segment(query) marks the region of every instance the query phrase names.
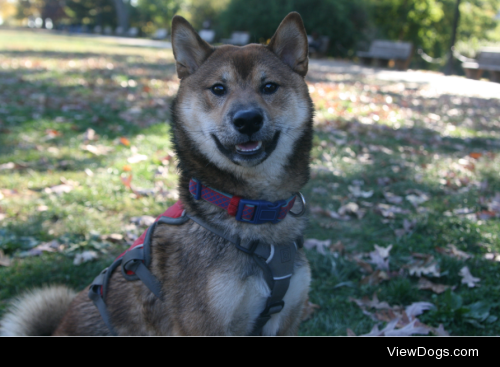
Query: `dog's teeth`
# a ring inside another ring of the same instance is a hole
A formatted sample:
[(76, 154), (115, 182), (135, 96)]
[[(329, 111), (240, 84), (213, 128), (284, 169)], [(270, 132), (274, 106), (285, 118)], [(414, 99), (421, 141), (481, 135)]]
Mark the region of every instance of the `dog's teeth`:
[(255, 151), (261, 148), (262, 144), (262, 141), (258, 141), (258, 142), (251, 142), (243, 144), (239, 144), (236, 146), (238, 150), (242, 151), (247, 152)]

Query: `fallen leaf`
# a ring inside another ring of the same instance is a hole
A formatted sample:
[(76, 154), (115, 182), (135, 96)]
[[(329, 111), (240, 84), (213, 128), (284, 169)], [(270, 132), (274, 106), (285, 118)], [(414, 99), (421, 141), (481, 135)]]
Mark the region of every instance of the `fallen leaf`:
[(475, 287), (480, 285), (476, 285), (480, 280), (480, 278), (473, 277), (470, 272), (470, 271), (466, 265), (465, 267), (464, 267), (460, 270), (459, 274), (462, 278), (461, 284), (467, 284), (469, 288)]
[(439, 324), (439, 327), (437, 328), (432, 328), (431, 331), (437, 336), (450, 336), (449, 332), (448, 332), (444, 329), (443, 324)]
[(373, 190), (367, 191), (362, 191), (359, 186), (348, 186), (348, 190), (356, 197), (370, 198), (373, 194), (374, 193)]
[(148, 216), (144, 215), (146, 216), (132, 217), (130, 221), (135, 224), (139, 226), (149, 227), (150, 226), (155, 222), (155, 218), (151, 216)]
[(375, 207), (375, 211), (382, 215), (385, 218), (391, 218), (391, 219), (395, 217), (395, 214), (410, 214), (410, 211), (396, 206), (392, 206), (387, 204), (380, 203)]
[(390, 245), (386, 248), (375, 245), (375, 251), (370, 252), (369, 254), (370, 258), (370, 262), (375, 265), (379, 269), (388, 271), (389, 269), (389, 253), (392, 247), (392, 245)]
[(420, 194), (422, 195), (413, 195), (415, 194), (408, 195), (406, 196), (406, 200), (410, 202), (414, 207), (416, 207), (429, 200), (429, 196), (424, 193)]
[(2, 266), (6, 267), (10, 266), (11, 262), (11, 261), (4, 253), (0, 248), (0, 266)]
[(417, 288), (423, 290), (430, 290), (434, 292), (435, 293), (439, 294), (443, 293), (446, 289), (450, 288), (450, 286), (442, 284), (437, 284), (430, 281), (424, 277), (421, 277), (417, 285)]
[(70, 185), (63, 184), (61, 185), (57, 185), (49, 188), (45, 188), (44, 191), (45, 193), (49, 194), (62, 195), (62, 194), (71, 192), (74, 188), (74, 187)]
[(84, 134), (83, 139), (85, 143), (86, 143), (90, 141), (97, 140), (97, 136), (95, 130), (88, 128)]
[(86, 145), (82, 145), (82, 149), (87, 151), (93, 154), (98, 156), (105, 155), (109, 154), (113, 149), (113, 148), (100, 145), (95, 146), (93, 145), (88, 144)]
[(324, 255), (326, 254), (325, 248), (329, 248), (331, 244), (331, 240), (325, 240), (323, 241), (315, 239), (306, 239), (304, 243), (304, 247), (309, 250), (316, 249), (317, 252)]
[(387, 186), (393, 181), (388, 177), (380, 177), (382, 178), (377, 178), (377, 184), (380, 186)]
[(42, 254), (44, 252), (56, 252), (60, 250), (60, 245), (57, 240), (53, 240), (53, 241), (45, 243), (43, 243), (31, 249), (27, 252), (27, 256), (38, 256)]
[(403, 197), (399, 196), (396, 195), (390, 192), (384, 192), (384, 196), (386, 200), (390, 203), (395, 204), (401, 204), (403, 201)]
[(129, 176), (125, 177), (124, 176), (120, 177), (120, 178), (122, 182), (127, 188), (131, 188), (131, 183), (133, 176), (131, 173)]
[(127, 159), (127, 162), (134, 164), (139, 162), (144, 161), (148, 159), (148, 156), (141, 154), (135, 154)]
[(426, 335), (431, 331), (429, 327), (425, 326), (418, 326), (414, 325), (419, 321), (415, 319), (409, 324), (399, 329), (385, 330), (384, 333), (385, 336), (409, 336), (417, 334)]
[(362, 260), (358, 259), (354, 259), (358, 266), (360, 266), (362, 270), (366, 272), (367, 273), (372, 273), (373, 271), (373, 270), (372, 266), (368, 263)]
[(389, 280), (390, 278), (387, 272), (381, 270), (377, 270), (372, 273), (364, 277), (360, 280), (360, 284), (376, 285), (381, 283), (383, 281)]
[(411, 264), (403, 266), (408, 269), (410, 276), (415, 276), (420, 277), (423, 275), (438, 277), (440, 277), (440, 273), (438, 264), (434, 260), (433, 256), (429, 255), (425, 255), (428, 257), (423, 260), (419, 260)]
[(341, 241), (337, 241), (336, 243), (329, 246), (330, 252), (334, 253), (335, 252), (344, 253), (345, 249), (345, 247)]
[(74, 259), (73, 264), (75, 265), (79, 265), (83, 263), (97, 259), (98, 257), (97, 253), (94, 251), (84, 251), (84, 252), (77, 254)]
[(469, 158), (470, 157), (477, 160), (478, 159), (484, 154), (481, 153), (473, 152), (469, 154)]
[(11, 162), (7, 162), (9, 163), (0, 164), (0, 170), (7, 170), (14, 169), (16, 167), (15, 163)]
[(114, 243), (118, 243), (123, 241), (124, 240), (124, 236), (120, 234), (108, 234), (110, 235), (105, 235), (101, 236), (101, 237), (102, 240), (106, 240)]
[(496, 262), (500, 262), (500, 254), (496, 253), (485, 253), (483, 257), (487, 260), (496, 261)]
[(132, 144), (130, 142), (127, 138), (123, 137), (119, 137), (121, 138), (119, 139), (121, 144), (128, 147)]
[(408, 316), (410, 320), (412, 320), (417, 316), (421, 315), (424, 311), (426, 311), (435, 307), (432, 303), (426, 302), (415, 302), (405, 308), (406, 315)]
[(456, 248), (456, 246), (452, 244), (448, 244), (446, 248), (436, 247), (436, 251), (442, 254), (444, 254), (454, 258), (462, 260), (466, 260), (472, 257), (473, 256), (469, 254)]
[(338, 209), (338, 216), (339, 214), (342, 218), (343, 217), (347, 215), (353, 215), (357, 216), (358, 219), (362, 219), (366, 213), (366, 210), (360, 208), (358, 204), (354, 202), (349, 202), (349, 203), (342, 206)]
[(322, 307), (319, 306), (319, 305), (311, 303), (309, 300), (310, 299), (307, 299), (304, 306), (303, 311), (302, 309), (301, 321), (305, 321), (311, 318), (314, 312)]
[(391, 309), (390, 305), (386, 302), (380, 302), (378, 298), (376, 293), (374, 293), (371, 300), (367, 297), (366, 296), (361, 299), (355, 299), (351, 297), (349, 297), (349, 301), (354, 302), (360, 307), (370, 308), (374, 308), (378, 310), (383, 309)]

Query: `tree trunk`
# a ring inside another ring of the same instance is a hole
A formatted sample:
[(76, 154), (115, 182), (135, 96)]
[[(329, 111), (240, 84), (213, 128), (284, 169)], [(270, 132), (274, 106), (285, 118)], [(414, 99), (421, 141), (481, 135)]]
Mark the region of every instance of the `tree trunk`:
[(460, 3), (461, 0), (457, 0), (455, 10), (453, 26), (452, 30), (452, 34), (449, 52), (448, 59), (446, 66), (444, 71), (445, 75), (451, 75), (453, 72), (453, 49), (456, 39), (456, 35), (459, 21), (460, 13), (459, 7)]
[(129, 26), (129, 12), (128, 3), (127, 3), (123, 0), (114, 0), (115, 7), (116, 13), (117, 14), (118, 26), (122, 28), (123, 33), (124, 33), (128, 30)]

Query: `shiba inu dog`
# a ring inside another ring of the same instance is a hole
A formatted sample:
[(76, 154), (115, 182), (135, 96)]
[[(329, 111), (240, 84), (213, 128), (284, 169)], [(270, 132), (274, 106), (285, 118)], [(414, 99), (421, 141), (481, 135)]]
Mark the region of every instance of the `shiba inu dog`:
[(300, 246), (306, 219), (299, 215), (306, 205), (299, 191), (309, 179), (309, 164), (312, 141), (312, 121), (313, 107), (304, 78), (308, 69), (308, 42), (302, 19), (298, 13), (290, 13), (282, 22), (267, 46), (252, 44), (241, 47), (229, 45), (214, 47), (203, 41), (184, 17), (175, 16), (172, 25), (172, 45), (181, 86), (172, 106), (173, 141), (179, 161), (180, 178), (179, 183), (180, 201), (165, 214), (132, 249), (99, 276), (89, 288), (76, 295), (66, 288), (54, 287), (36, 291), (21, 298), (2, 321), (2, 334), (108, 335), (296, 335), (309, 288), (310, 278), (309, 265)]

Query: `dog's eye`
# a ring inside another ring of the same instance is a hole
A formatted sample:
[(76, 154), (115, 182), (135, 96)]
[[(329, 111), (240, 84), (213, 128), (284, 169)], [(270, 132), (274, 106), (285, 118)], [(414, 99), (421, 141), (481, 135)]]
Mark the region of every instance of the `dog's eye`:
[(214, 94), (218, 96), (221, 96), (225, 94), (226, 93), (226, 89), (223, 85), (219, 84), (217, 84), (213, 86), (212, 85), (211, 89)]
[(266, 83), (262, 88), (262, 93), (267, 94), (271, 94), (275, 92), (278, 88), (278, 85), (274, 83)]

